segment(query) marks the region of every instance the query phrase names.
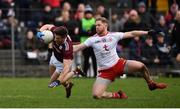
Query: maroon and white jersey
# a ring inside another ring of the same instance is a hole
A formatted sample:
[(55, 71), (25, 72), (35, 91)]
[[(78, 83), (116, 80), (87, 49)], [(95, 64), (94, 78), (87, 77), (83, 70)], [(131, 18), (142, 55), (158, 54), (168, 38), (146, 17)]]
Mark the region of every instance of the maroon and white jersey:
[[(62, 44), (57, 44), (54, 40), (52, 43), (53, 53), (57, 60), (63, 63), (63, 59), (71, 59), (72, 61), (73, 57), (73, 50), (72, 41), (69, 35), (68, 34), (67, 38), (66, 38), (64, 43)], [(50, 30), (53, 32), (54, 28), (54, 27)]]

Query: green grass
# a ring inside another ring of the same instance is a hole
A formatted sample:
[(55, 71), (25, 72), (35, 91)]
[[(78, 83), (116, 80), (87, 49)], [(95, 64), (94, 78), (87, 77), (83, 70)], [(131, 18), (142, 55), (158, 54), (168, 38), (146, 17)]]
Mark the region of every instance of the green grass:
[(72, 96), (69, 99), (65, 98), (65, 91), (62, 86), (55, 88), (51, 89), (47, 88), (49, 78), (0, 78), (0, 108), (7, 108), (5, 107), (12, 108), (35, 108), (33, 107), (40, 108), (62, 108), (60, 107), (67, 108), (95, 108), (131, 108), (129, 107), (138, 108), (138, 107), (145, 108), (151, 108), (155, 107), (160, 108), (173, 108), (180, 107), (180, 78), (162, 78), (155, 80), (160, 82), (162, 81), (168, 83), (168, 88), (163, 90), (149, 91), (146, 85), (144, 80), (141, 78), (136, 78), (118, 79), (109, 87), (108, 91), (117, 91), (121, 87), (126, 93), (129, 97), (127, 100), (111, 99), (96, 100), (92, 98), (91, 94), (91, 90), (93, 83), (95, 79), (82, 79), (74, 78), (73, 81), (76, 84), (73, 88)]

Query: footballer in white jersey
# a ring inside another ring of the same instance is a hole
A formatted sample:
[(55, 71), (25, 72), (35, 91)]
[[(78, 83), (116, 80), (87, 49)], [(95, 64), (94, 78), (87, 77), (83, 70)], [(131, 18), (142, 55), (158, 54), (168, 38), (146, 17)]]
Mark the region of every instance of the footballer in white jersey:
[(118, 61), (119, 59), (118, 55), (116, 51), (116, 47), (119, 40), (123, 38), (123, 34), (125, 33), (117, 32), (109, 32), (104, 36), (103, 37), (98, 35), (99, 34), (96, 34), (93, 36), (87, 39), (84, 43), (88, 48), (90, 46), (94, 48), (94, 52), (96, 57), (98, 66), (98, 70), (104, 70), (110, 68), (115, 65)]
[(145, 65), (141, 62), (133, 60), (126, 60), (122, 58), (119, 58), (116, 51), (116, 47), (119, 40), (127, 38), (139, 37), (143, 35), (151, 35), (155, 33), (155, 31), (154, 30), (146, 31), (136, 31), (136, 30), (128, 32), (123, 33), (119, 32), (110, 32), (107, 30), (108, 26), (108, 21), (105, 17), (101, 17), (96, 19), (96, 30), (97, 34), (87, 39), (84, 43), (77, 45), (73, 46), (73, 51), (76, 52), (84, 49), (88, 47), (92, 47), (95, 53), (95, 54), (97, 61), (99, 72), (99, 74), (93, 86), (92, 93), (93, 97), (97, 99), (105, 98), (126, 99), (129, 97), (120, 89), (119, 91), (115, 92), (110, 92), (106, 91), (107, 88), (111, 82), (115, 80), (115, 78), (120, 76), (121, 75), (126, 71), (126, 72), (131, 73), (141, 72), (143, 75), (144, 79), (145, 79), (150, 90), (160, 89), (164, 89), (168, 86), (164, 83), (157, 83), (153, 81), (150, 77), (149, 71)]

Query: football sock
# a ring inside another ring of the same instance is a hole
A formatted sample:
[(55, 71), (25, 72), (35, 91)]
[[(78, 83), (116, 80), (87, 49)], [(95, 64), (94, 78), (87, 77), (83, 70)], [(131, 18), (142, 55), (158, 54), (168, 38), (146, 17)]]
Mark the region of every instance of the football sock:
[(112, 93), (112, 97), (110, 98), (120, 98), (120, 96), (117, 92), (113, 92), (115, 93)]
[(65, 87), (70, 83), (66, 81), (67, 82), (63, 83), (64, 88)]

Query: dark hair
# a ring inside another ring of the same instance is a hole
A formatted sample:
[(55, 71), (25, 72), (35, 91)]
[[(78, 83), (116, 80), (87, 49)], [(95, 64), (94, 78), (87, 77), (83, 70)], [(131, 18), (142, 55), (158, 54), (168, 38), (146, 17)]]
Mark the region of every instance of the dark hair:
[(99, 17), (95, 20), (98, 21), (102, 21), (100, 22), (108, 24), (109, 23), (107, 19), (104, 17)]
[(68, 33), (68, 32), (67, 28), (63, 26), (60, 26), (56, 28), (55, 29), (53, 32), (53, 33), (62, 37), (63, 38), (67, 37)]

